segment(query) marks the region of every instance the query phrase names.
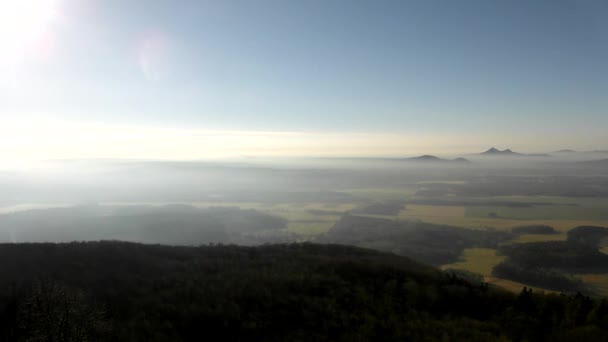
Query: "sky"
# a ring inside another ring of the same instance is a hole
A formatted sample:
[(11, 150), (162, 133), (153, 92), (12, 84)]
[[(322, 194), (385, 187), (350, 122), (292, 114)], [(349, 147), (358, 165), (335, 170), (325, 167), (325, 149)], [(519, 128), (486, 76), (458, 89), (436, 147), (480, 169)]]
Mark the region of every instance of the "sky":
[(194, 159), (229, 156), (395, 156), (427, 153), (444, 154), (472, 153), (493, 146), (531, 152), (544, 152), (559, 149), (608, 149), (608, 2), (601, 0), (459, 0), (381, 1), (340, 0), (274, 1), (140, 0), (0, 0), (0, 158), (127, 158)]

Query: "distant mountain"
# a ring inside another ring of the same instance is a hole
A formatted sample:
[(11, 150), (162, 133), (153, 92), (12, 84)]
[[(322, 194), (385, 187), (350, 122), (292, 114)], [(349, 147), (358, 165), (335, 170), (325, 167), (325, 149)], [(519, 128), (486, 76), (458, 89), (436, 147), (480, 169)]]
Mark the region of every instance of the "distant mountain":
[(512, 151), (511, 149), (499, 150), (493, 147), (484, 152), (480, 153), (480, 155), (485, 156), (500, 156), (521, 157), (547, 157), (550, 155), (546, 154), (524, 154)]
[(567, 149), (563, 149), (561, 150), (554, 152), (556, 153), (575, 153), (578, 151)]
[(448, 159), (439, 158), (439, 157), (431, 155), (424, 155), (416, 157), (401, 159), (404, 161), (416, 162), (425, 163), (459, 163), (463, 164), (467, 163), (471, 163), (470, 161), (464, 158)]
[(433, 162), (442, 161), (444, 160), (440, 158), (435, 156), (429, 155), (423, 155), (418, 157), (406, 158), (405, 160), (412, 161), (416, 161)]
[(481, 155), (520, 155), (520, 153), (513, 152), (512, 150), (508, 149), (502, 150), (502, 151), (492, 147), (486, 151), (481, 153)]

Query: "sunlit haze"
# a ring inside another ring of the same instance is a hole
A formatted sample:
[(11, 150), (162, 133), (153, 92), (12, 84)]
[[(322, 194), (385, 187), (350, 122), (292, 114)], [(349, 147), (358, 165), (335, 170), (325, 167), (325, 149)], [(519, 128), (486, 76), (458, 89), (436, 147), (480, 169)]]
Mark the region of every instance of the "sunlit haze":
[(327, 1), (226, 1), (0, 0), (0, 159), (105, 158), (197, 159), (248, 156), (402, 156), (420, 153), (453, 154), (472, 153), (495, 145), (527, 152), (547, 152), (560, 149), (592, 150), (608, 148), (607, 124), (608, 93), (608, 5), (602, 1), (516, 1), (489, 3), (485, 1), (395, 1), (365, 2)]
[(47, 341), (139, 342), (144, 341), (387, 341), (545, 341), (578, 342), (608, 341), (608, 0), (0, 0), (0, 342)]

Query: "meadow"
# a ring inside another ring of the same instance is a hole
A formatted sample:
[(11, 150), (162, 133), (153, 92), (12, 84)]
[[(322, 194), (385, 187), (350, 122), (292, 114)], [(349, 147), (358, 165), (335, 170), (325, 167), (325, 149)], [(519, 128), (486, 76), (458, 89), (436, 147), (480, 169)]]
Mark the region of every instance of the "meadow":
[(342, 214), (357, 207), (358, 203), (323, 203), (319, 202), (309, 203), (274, 203), (252, 202), (196, 202), (195, 206), (203, 208), (218, 206), (234, 206), (243, 209), (252, 209), (285, 218), (288, 222), (288, 231), (303, 236), (303, 238), (310, 238), (327, 232), (340, 218)]
[[(465, 249), (459, 261), (454, 263), (442, 265), (440, 269), (447, 270), (453, 269), (462, 270), (475, 273), (481, 275), (484, 281), (490, 284), (501, 287), (516, 293), (520, 291), (525, 286), (529, 286), (525, 284), (505, 279), (497, 278), (492, 275), (492, 269), (501, 262), (505, 260), (505, 257), (497, 254), (497, 250), (488, 248), (468, 248), (470, 249)], [(536, 290), (550, 292), (550, 291), (536, 287), (530, 287)]]
[[(406, 204), (398, 215), (381, 217), (399, 220), (415, 220), (429, 223), (462, 227), (471, 229), (509, 231), (513, 228), (528, 225), (548, 225), (556, 229), (557, 234), (521, 234), (504, 243), (527, 243), (551, 241), (564, 241), (567, 237), (566, 232), (575, 227), (582, 226), (599, 226), (608, 227), (608, 198), (588, 198), (545, 196), (495, 196), (466, 198), (455, 196), (444, 196), (438, 205), (425, 203), (434, 201), (435, 199), (417, 195), (411, 188), (373, 189), (355, 191), (359, 196), (370, 195), (369, 200), (405, 199)], [(503, 261), (505, 257), (497, 254), (496, 249), (482, 248), (469, 248), (464, 250), (458, 262), (442, 265), (441, 269), (458, 269), (479, 274), (489, 283), (518, 293), (525, 284), (492, 276), (492, 268)], [(575, 274), (576, 278), (583, 280), (586, 284), (591, 285), (598, 295), (608, 295), (608, 274)], [(425, 186), (431, 184), (462, 184), (456, 181), (421, 181), (417, 186)], [(509, 205), (458, 205), (462, 202), (483, 203), (505, 202)], [(608, 253), (608, 245), (600, 249), (604, 253)], [(531, 287), (543, 291), (548, 291), (541, 288)], [(407, 204), (409, 202), (426, 204)]]
[[(462, 196), (454, 194), (432, 196), (424, 191), (438, 187), (456, 187), (466, 185), (465, 181), (450, 179), (427, 180), (410, 180), (390, 186), (328, 189), (346, 195), (345, 199), (336, 201), (303, 201), (299, 199), (255, 201), (221, 200), (179, 202), (110, 202), (101, 204), (116, 205), (151, 205), (186, 204), (201, 208), (224, 207), (235, 207), (254, 210), (286, 219), (286, 229), (299, 241), (313, 241), (332, 229), (345, 213), (356, 213), (356, 215), (402, 221), (414, 221), (479, 230), (490, 230), (510, 232), (512, 228), (529, 225), (548, 225), (556, 229), (557, 234), (519, 234), (502, 244), (511, 244), (566, 240), (566, 232), (574, 227), (588, 225), (608, 227), (608, 198), (549, 196)], [(518, 292), (524, 284), (492, 276), (492, 269), (506, 258), (491, 248), (466, 248), (458, 261), (443, 265), (442, 269), (459, 269), (479, 274), (489, 283)], [(581, 274), (579, 278), (592, 285), (603, 294), (608, 294), (608, 274)], [(362, 210), (376, 204), (396, 203), (403, 203), (402, 208), (390, 213), (367, 212)], [(369, 242), (366, 247), (387, 250), (386, 241)], [(608, 246), (604, 246), (601, 251), (608, 254)]]

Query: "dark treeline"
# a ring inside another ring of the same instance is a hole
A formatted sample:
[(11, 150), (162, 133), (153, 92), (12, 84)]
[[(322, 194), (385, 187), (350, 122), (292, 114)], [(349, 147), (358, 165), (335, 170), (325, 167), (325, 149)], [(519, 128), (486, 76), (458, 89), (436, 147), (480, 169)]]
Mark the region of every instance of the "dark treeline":
[(551, 268), (573, 273), (603, 273), (608, 272), (608, 255), (601, 253), (597, 248), (593, 248), (587, 245), (565, 241), (550, 241), (546, 242), (539, 242), (505, 245), (500, 247), (499, 252), (508, 256), (510, 261), (528, 268)]
[(553, 234), (557, 234), (557, 232), (553, 227), (546, 225), (527, 225), (525, 226), (521, 226), (513, 228), (512, 229), (512, 233), (515, 234), (548, 234), (546, 235)]
[(578, 273), (608, 273), (608, 255), (600, 252), (598, 248), (602, 239), (608, 236), (608, 229), (600, 227), (582, 226), (569, 230), (567, 241), (552, 241), (502, 245), (498, 252), (508, 257), (505, 261), (496, 266), (492, 271), (495, 276), (549, 289), (560, 291), (574, 292), (578, 291), (592, 293), (593, 289), (571, 274)]
[(568, 231), (568, 241), (574, 243), (578, 243), (587, 245), (597, 247), (602, 243), (602, 240), (608, 239), (608, 228), (593, 226), (581, 226)]
[(493, 275), (504, 279), (508, 279), (535, 286), (556, 291), (571, 293), (576, 293), (578, 292), (593, 295), (593, 288), (587, 285), (581, 280), (570, 274), (557, 269), (538, 267), (527, 267), (515, 262), (509, 260), (500, 263), (493, 268)]
[(447, 274), (394, 255), (346, 246), (301, 244), (248, 247), (226, 246), (176, 247), (113, 242), (62, 244), (0, 244), (0, 293), (0, 341), (199, 341), (207, 339), (229, 341), (534, 341), (605, 341), (608, 337), (608, 302), (583, 296), (545, 295), (526, 290), (517, 295), (477, 282), (469, 282), (451, 273)]
[(387, 219), (346, 214), (325, 235), (316, 240), (320, 242), (340, 243), (386, 251), (405, 256), (426, 264), (439, 265), (451, 263), (458, 260), (466, 248), (480, 247), (489, 248), (497, 248), (500, 242), (506, 241), (514, 237), (510, 233), (491, 230), (475, 230), (443, 225), (431, 224), (418, 221), (398, 221)]

